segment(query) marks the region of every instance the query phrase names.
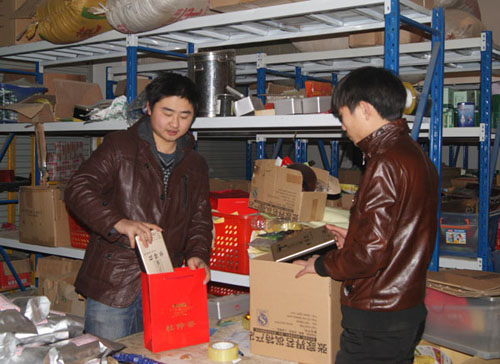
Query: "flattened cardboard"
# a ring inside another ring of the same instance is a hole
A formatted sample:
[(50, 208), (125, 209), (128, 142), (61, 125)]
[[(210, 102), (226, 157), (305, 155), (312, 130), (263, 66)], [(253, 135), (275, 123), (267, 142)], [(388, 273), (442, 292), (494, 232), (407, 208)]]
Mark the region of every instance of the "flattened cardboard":
[(69, 225), (67, 212), (63, 197), (62, 189), (52, 187), (36, 186), (25, 186), (20, 188), (19, 203), (19, 240), (24, 243), (46, 246), (57, 247), (70, 247)]
[(56, 118), (73, 118), (74, 105), (92, 105), (103, 99), (101, 88), (100, 88), (99, 84), (60, 79), (53, 79), (56, 98), (55, 114)]
[(340, 283), (326, 277), (308, 274), (296, 280), (295, 276), (303, 267), (289, 263), (273, 262), (271, 254), (263, 256), (250, 260), (250, 351), (254, 354), (263, 355), (302, 363), (315, 364), (333, 364), (335, 360), (335, 355), (338, 350), (341, 331), (340, 290)]
[(174, 270), (161, 232), (155, 230), (151, 230), (152, 237), (152, 241), (146, 248), (140, 238), (136, 235), (136, 244), (140, 254), (145, 270), (147, 274), (156, 274), (173, 272)]
[[(254, 171), (251, 184), (251, 188), (249, 202), (249, 207), (281, 217), (291, 221), (320, 221), (322, 220), (326, 203), (326, 192), (302, 192), (302, 174), (298, 171), (281, 167), (275, 166), (275, 160), (269, 159), (263, 159), (255, 161)], [(327, 171), (312, 167), (312, 168), (318, 179), (324, 186), (329, 187), (329, 174)]]
[(460, 297), (481, 297), (496, 296), (500, 295), (500, 273), (481, 271), (454, 269), (452, 270), (443, 270), (436, 272), (430, 270), (427, 274), (427, 286), (436, 290)]

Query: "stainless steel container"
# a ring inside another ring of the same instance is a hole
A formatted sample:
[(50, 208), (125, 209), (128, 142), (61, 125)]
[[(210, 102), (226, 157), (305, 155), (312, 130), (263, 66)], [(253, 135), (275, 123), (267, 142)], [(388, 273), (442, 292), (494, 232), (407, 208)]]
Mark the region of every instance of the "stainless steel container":
[(207, 117), (215, 117), (217, 113), (217, 95), (225, 93), (227, 85), (234, 87), (235, 83), (236, 57), (235, 50), (225, 50), (209, 52), (201, 52), (188, 55), (188, 77), (197, 84), (202, 94), (202, 98), (198, 115)]

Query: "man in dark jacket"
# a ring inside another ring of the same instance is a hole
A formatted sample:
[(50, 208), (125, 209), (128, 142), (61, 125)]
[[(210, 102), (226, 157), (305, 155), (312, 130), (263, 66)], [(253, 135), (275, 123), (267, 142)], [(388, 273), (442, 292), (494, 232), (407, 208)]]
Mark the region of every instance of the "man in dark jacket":
[(398, 77), (383, 68), (365, 67), (353, 71), (341, 80), (335, 88), (332, 98), (333, 114), (339, 118), (347, 135), (363, 152), (366, 168), (352, 206), (348, 230), (333, 226), (328, 226), (336, 235), (338, 249), (297, 263), (305, 266), (296, 277), (310, 272), (342, 281), (341, 296), (342, 321), (343, 331), (340, 341), (340, 349), (336, 357), (336, 364), (387, 363), (402, 364), (413, 364), (414, 349), (422, 335), (427, 312), (424, 304), (426, 273), (432, 254), (437, 233), (438, 177), (436, 169), (419, 144), (412, 140), (405, 120), (401, 118), (406, 96), (405, 89)]
[(91, 235), (82, 266), (75, 282), (76, 290), (86, 297), (85, 331), (109, 339), (115, 339), (143, 330), (140, 273), (140, 263), (135, 248), (135, 236), (147, 245), (152, 241), (151, 229), (161, 231), (174, 267), (178, 267), (184, 264), (192, 269), (204, 268), (206, 273), (205, 284), (210, 280), (209, 260), (212, 238), (212, 221), (209, 200), (208, 167), (203, 157), (193, 150), (193, 140), (188, 131), (196, 115), (200, 99), (199, 93), (194, 83), (187, 78), (173, 73), (164, 73), (153, 80), (146, 88), (147, 115), (127, 130), (111, 133), (91, 156), (72, 177), (65, 190), (65, 201), (70, 211), (91, 230)]

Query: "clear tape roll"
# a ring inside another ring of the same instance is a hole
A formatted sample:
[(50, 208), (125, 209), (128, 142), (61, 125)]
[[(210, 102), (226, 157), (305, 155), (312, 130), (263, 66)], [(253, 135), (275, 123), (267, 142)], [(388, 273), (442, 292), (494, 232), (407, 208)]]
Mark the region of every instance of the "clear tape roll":
[(210, 343), (208, 349), (208, 353), (209, 359), (215, 362), (230, 362), (238, 358), (238, 348), (237, 344), (227, 341), (219, 341), (217, 342)]
[(414, 88), (411, 84), (407, 82), (403, 82), (403, 84), (406, 90), (406, 98), (405, 107), (403, 113), (407, 115), (412, 113), (416, 106), (417, 102), (417, 93)]

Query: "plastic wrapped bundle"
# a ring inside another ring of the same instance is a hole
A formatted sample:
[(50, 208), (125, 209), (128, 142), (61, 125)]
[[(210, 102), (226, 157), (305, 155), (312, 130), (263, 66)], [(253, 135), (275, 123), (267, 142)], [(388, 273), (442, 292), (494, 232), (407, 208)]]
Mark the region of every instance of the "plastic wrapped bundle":
[(26, 36), (30, 40), (38, 30), (40, 37), (50, 42), (60, 44), (76, 42), (86, 39), (112, 29), (108, 23), (104, 11), (101, 7), (106, 4), (106, 0), (42, 0), (36, 11), (35, 22), (28, 29)]
[(208, 12), (209, 6), (209, 0), (188, 0), (184, 1), (164, 0), (107, 0), (106, 16), (109, 23), (113, 28), (123, 33), (137, 33), (158, 28), (168, 24), (172, 23), (192, 17), (204, 15)]

